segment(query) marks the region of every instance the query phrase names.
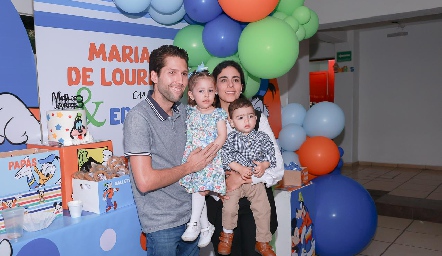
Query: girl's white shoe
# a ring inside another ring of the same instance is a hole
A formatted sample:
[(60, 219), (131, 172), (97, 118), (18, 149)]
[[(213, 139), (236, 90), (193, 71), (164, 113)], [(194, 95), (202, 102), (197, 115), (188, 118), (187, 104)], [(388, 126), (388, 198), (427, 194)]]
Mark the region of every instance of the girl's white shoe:
[(189, 222), (185, 231), (181, 237), (183, 241), (193, 241), (197, 238), (201, 231), (201, 227), (199, 223), (200, 222)]
[(203, 248), (201, 247), (205, 247), (211, 242), (211, 238), (214, 232), (215, 228), (212, 224), (209, 223), (209, 225), (207, 228), (201, 229), (200, 238), (199, 237), (198, 247)]

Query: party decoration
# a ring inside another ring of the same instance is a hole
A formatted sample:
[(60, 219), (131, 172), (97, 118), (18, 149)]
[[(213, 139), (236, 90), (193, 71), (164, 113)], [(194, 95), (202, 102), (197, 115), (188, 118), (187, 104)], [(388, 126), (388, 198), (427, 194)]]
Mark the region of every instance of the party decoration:
[(293, 13), (292, 16), (296, 18), (301, 25), (305, 24), (306, 23), (310, 20), (311, 16), (311, 13), (309, 8), (305, 6), (301, 6), (297, 8), (296, 8)]
[(343, 256), (357, 255), (361, 251), (369, 244), (375, 233), (377, 225), (377, 214), (374, 202), (370, 195), (364, 187), (352, 179), (342, 175), (327, 175), (318, 177), (313, 180), (315, 187), (315, 205), (316, 213), (313, 220), (315, 224), (316, 248), (317, 255)]
[(151, 7), (153, 7), (158, 13), (165, 14), (171, 14), (176, 12), (180, 9), (183, 4), (183, 0), (151, 0)]
[(324, 136), (328, 138), (333, 139), (341, 133), (344, 128), (345, 122), (345, 118), (344, 114), (342, 110), (337, 104), (330, 102), (321, 102), (312, 106), (307, 112), (304, 121), (303, 126), (308, 136)]
[(281, 12), (282, 12), (288, 15), (292, 15), (292, 14), (296, 8), (304, 5), (304, 0), (280, 0), (276, 8), (276, 11)]
[(223, 58), (216, 57), (212, 56), (207, 62), (206, 65), (208, 68), (209, 72), (211, 72), (212, 73), (214, 68), (220, 63), (223, 61), (228, 60), (232, 60), (238, 63), (241, 67), (243, 71), (244, 77), (244, 79), (247, 83), (249, 74), (248, 73), (244, 68), (240, 62), (239, 58), (236, 54), (234, 55)]
[(282, 20), (269, 16), (259, 21), (250, 23), (243, 31), (240, 37), (238, 47), (238, 53), (242, 64), (248, 72), (257, 77), (268, 79), (280, 77), (289, 71), (295, 63), (299, 53), (299, 43), (295, 33), (291, 27)]
[(226, 60), (232, 60), (238, 63), (240, 63), (239, 57), (237, 55), (234, 55), (230, 56), (222, 58), (216, 57), (214, 56), (210, 57), (206, 64), (206, 65), (208, 68), (209, 72), (211, 72), (212, 73), (214, 68), (220, 63)]
[(318, 16), (314, 11), (310, 10), (310, 13), (311, 17), (309, 21), (303, 25), (303, 26), (305, 30), (305, 39), (307, 39), (313, 36), (317, 31), (319, 27), (319, 20)]
[[(296, 124), (289, 124), (285, 126), (282, 129), (279, 134), (280, 144), (281, 148), (287, 151), (294, 151), (299, 149), (306, 139), (306, 134), (304, 130), (300, 125)], [(335, 163), (335, 165), (333, 167), (337, 165)]]
[[(283, 20), (287, 17), (289, 17), (289, 16), (290, 15), (288, 15), (283, 12), (274, 12), (272, 15), (273, 17), (278, 18), (282, 20)], [(291, 16), (290, 17), (294, 17), (293, 18), (295, 17)]]
[(261, 79), (249, 73), (248, 78), (246, 81), (246, 85), (245, 90), (242, 94), (247, 98), (249, 99), (255, 95), (259, 91)]
[(205, 47), (210, 54), (214, 56), (221, 57), (225, 57), (230, 56), (236, 53), (238, 49), (238, 43), (242, 30), (241, 25), (236, 21), (224, 14), (222, 14), (212, 20), (208, 22), (204, 27), (202, 38)]
[(222, 8), (224, 12), (232, 18), (239, 21), (246, 22), (254, 22), (262, 19), (269, 15), (275, 8), (278, 4), (278, 0), (219, 0), (219, 3)]
[(303, 123), (306, 114), (306, 110), (305, 109), (301, 104), (297, 103), (291, 103), (282, 108), (282, 127), (283, 127), (288, 124), (296, 124), (301, 126)]
[(150, 6), (148, 10), (149, 14), (153, 20), (154, 20), (158, 23), (165, 25), (171, 25), (176, 23), (183, 19), (184, 15), (186, 14), (185, 12), (184, 5), (182, 5), (180, 9), (174, 13), (170, 14), (163, 14), (159, 12), (151, 6)]
[(202, 63), (202, 62), (206, 63), (210, 57), (210, 55), (204, 47), (202, 40), (202, 34), (204, 27), (200, 25), (189, 25), (179, 30), (175, 37), (173, 44), (186, 50), (188, 54), (189, 58), (188, 65), (191, 66), (196, 66)]
[(296, 32), (296, 35), (299, 41), (301, 41), (305, 39), (305, 33), (306, 33), (304, 28), (301, 24), (300, 26), (299, 24), (298, 29)]
[(340, 153), (340, 157), (342, 157), (344, 155), (344, 151), (342, 147), (338, 147), (339, 153)]
[(295, 163), (299, 165), (300, 164), (298, 155), (295, 152), (291, 151), (284, 151), (281, 153), (282, 155), (284, 165), (290, 165), (290, 163)]
[(183, 18), (188, 24), (193, 25), (200, 25), (204, 26), (204, 23), (200, 23), (191, 19), (188, 15), (187, 13), (186, 13)]
[[(292, 29), (296, 32), (297, 32), (300, 26), (299, 22), (292, 16), (286, 16), (283, 20), (292, 27)], [(303, 36), (301, 40), (300, 41), (298, 37), (298, 39), (300, 42), (303, 38)]]
[(201, 23), (206, 23), (214, 19), (219, 15), (222, 13), (222, 9), (217, 0), (184, 0), (184, 6), (187, 13), (190, 18), (195, 21)]
[(300, 147), (298, 152), (300, 163), (303, 166), (308, 167), (310, 172), (314, 175), (324, 175), (330, 173), (337, 165), (339, 161), (339, 151), (336, 144), (330, 139), (322, 136), (316, 136), (306, 139), (305, 141)]
[(145, 11), (149, 6), (151, 2), (151, 0), (114, 0), (114, 4), (119, 8), (125, 12), (130, 13), (139, 13)]

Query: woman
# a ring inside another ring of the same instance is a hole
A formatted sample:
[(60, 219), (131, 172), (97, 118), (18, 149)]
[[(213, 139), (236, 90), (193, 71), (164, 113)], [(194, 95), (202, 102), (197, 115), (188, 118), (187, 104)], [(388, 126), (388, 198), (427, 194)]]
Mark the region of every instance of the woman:
[[(245, 90), (245, 83), (244, 74), (240, 65), (233, 61), (223, 61), (214, 68), (212, 74), (215, 78), (218, 95), (217, 107), (222, 107), (227, 113), (229, 104), (243, 95), (240, 94)], [(239, 200), (238, 223), (237, 227), (234, 231), (234, 235), (231, 256), (248, 256), (259, 255), (255, 250), (255, 246), (256, 226), (249, 202), (245, 197)], [(254, 177), (253, 180), (244, 181), (237, 172), (231, 172), (226, 181), (228, 190), (233, 190), (237, 188), (242, 184), (246, 182), (258, 183), (259, 182), (264, 182), (269, 186), (273, 185), (282, 178), (283, 172), (283, 160), (272, 131), (265, 115), (258, 114), (258, 121), (256, 126), (258, 130), (268, 133), (274, 144), (277, 159), (276, 168), (272, 169), (272, 175), (264, 175), (259, 179)], [(215, 227), (215, 231), (212, 240), (214, 250), (217, 256), (217, 251), (219, 240), (219, 236), (222, 229), (222, 200), (217, 200), (210, 196), (206, 198), (209, 220)], [(272, 188), (271, 187), (266, 189), (271, 208), (271, 221), (270, 225), (272, 234), (276, 231), (277, 225), (276, 210)], [(228, 125), (228, 133), (232, 128)]]

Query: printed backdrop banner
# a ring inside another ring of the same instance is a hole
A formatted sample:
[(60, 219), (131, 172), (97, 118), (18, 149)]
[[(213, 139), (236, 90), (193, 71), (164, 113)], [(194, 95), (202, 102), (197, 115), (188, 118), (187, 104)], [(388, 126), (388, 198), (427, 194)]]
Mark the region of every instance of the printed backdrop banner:
[(114, 154), (122, 155), (123, 124), (125, 116), (129, 110), (144, 98), (150, 89), (148, 69), (150, 52), (163, 44), (173, 44), (173, 39), (178, 31), (188, 23), (181, 23), (171, 26), (164, 26), (157, 23), (149, 17), (147, 13), (142, 13), (138, 16), (123, 14), (111, 0), (87, 0), (83, 1), (65, 0), (34, 0), (34, 13), (37, 54), (37, 65), (41, 122), (44, 143), (48, 137), (46, 111), (58, 109), (85, 108), (88, 121), (88, 128), (95, 140), (113, 140)]

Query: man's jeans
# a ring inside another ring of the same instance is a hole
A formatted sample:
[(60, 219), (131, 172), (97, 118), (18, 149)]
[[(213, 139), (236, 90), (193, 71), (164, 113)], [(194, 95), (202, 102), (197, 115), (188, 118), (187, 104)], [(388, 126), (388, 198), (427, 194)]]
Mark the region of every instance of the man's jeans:
[(194, 241), (190, 242), (186, 242), (181, 239), (181, 237), (184, 232), (186, 228), (186, 225), (182, 225), (177, 227), (146, 234), (147, 240), (147, 256), (199, 256), (198, 238)]

